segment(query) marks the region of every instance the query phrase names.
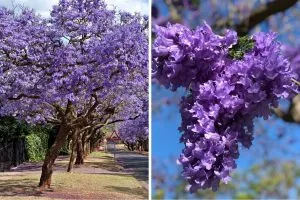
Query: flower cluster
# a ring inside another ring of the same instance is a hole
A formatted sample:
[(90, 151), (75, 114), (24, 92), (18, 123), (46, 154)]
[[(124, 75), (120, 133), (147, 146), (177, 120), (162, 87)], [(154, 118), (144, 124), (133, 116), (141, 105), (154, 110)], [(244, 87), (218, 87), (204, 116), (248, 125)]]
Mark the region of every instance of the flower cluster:
[(187, 189), (191, 192), (195, 192), (199, 189), (211, 188), (216, 191), (220, 181), (226, 183), (231, 180), (230, 173), (236, 166), (235, 159), (239, 158), (238, 144), (241, 143), (244, 147), (250, 148), (253, 138), (253, 118), (262, 117), (266, 119), (272, 114), (270, 108), (277, 105), (280, 98), (291, 98), (296, 90), (296, 86), (290, 80), (296, 76), (291, 71), (289, 62), (281, 55), (279, 43), (275, 41), (276, 33), (259, 33), (247, 38), (238, 38), (236, 32), (228, 30), (225, 36), (220, 36), (213, 33), (210, 27), (206, 24), (195, 29), (191, 30), (184, 26), (178, 24), (156, 28), (156, 38), (153, 49), (153, 75), (161, 84), (175, 91), (178, 87), (185, 87), (188, 91), (188, 95), (182, 98), (180, 111), (182, 118), (182, 124), (179, 130), (183, 132), (181, 139), (185, 146), (177, 162), (183, 166), (183, 175), (188, 182)]
[[(33, 11), (25, 8), (20, 13), (16, 13), (12, 10), (0, 7), (0, 99), (1, 103), (0, 115), (12, 115), (21, 119), (25, 119), (29, 122), (36, 123), (44, 122), (55, 119), (56, 122), (60, 120), (57, 110), (58, 107), (65, 108), (69, 101), (76, 107), (76, 113), (86, 113), (85, 110), (92, 107), (95, 113), (101, 115), (106, 107), (118, 107), (117, 113), (138, 113), (144, 105), (137, 100), (148, 96), (143, 92), (147, 88), (148, 72), (148, 38), (145, 29), (147, 19), (137, 14), (133, 15), (122, 12), (118, 13), (112, 9), (108, 9), (103, 0), (60, 0), (57, 6), (53, 6), (50, 19), (43, 19)], [(130, 102), (130, 107), (124, 103), (128, 96), (133, 96), (134, 102)], [(96, 106), (91, 106), (97, 98), (101, 103)]]
[(225, 59), (228, 50), (237, 40), (236, 32), (228, 31), (224, 38), (214, 34), (208, 25), (200, 27), (193, 31), (182, 25), (176, 24), (174, 25), (169, 25), (166, 27), (156, 27), (157, 38), (154, 42), (153, 53), (153, 76), (162, 84), (166, 87), (175, 90), (180, 86), (189, 87), (191, 83), (203, 83), (213, 78), (223, 70)]
[(296, 73), (297, 77), (297, 81), (298, 80), (300, 79), (300, 47), (298, 47), (284, 46), (283, 49), (284, 54), (289, 60), (290, 61), (292, 70)]
[(132, 144), (137, 142), (138, 141), (143, 141), (148, 139), (148, 112), (144, 112), (134, 120), (130, 120), (120, 123), (118, 126), (119, 136), (120, 134), (121, 139), (127, 143)]

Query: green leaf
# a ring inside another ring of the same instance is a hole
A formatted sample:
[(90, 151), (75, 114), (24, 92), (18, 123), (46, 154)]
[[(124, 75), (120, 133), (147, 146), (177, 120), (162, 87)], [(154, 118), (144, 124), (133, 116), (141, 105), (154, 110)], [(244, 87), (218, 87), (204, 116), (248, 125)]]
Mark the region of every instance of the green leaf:
[(233, 45), (233, 47), (229, 50), (229, 54), (233, 59), (237, 59), (239, 60), (243, 58), (245, 53), (246, 53), (253, 49), (255, 44), (255, 40), (254, 40), (248, 36), (244, 36), (239, 38), (237, 44)]
[(164, 199), (165, 193), (163, 189), (158, 189), (154, 195), (154, 199)]
[(192, 6), (200, 6), (200, 0), (192, 0), (191, 3)]
[(241, 199), (255, 199), (255, 196), (251, 194), (247, 193), (246, 193), (241, 192), (237, 193), (234, 199), (238, 199), (236, 200)]

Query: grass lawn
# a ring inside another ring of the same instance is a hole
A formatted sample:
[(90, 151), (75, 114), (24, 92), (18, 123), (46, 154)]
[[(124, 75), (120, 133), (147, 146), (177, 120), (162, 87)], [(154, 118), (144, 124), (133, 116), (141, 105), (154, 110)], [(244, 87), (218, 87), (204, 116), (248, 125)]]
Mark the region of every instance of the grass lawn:
[[(116, 172), (124, 170), (122, 169), (124, 168), (114, 161), (113, 156), (112, 154), (99, 151), (98, 152), (94, 152), (92, 153), (85, 159), (84, 164), (81, 168), (84, 167), (93, 168), (97, 169), (98, 168), (106, 170)], [(64, 158), (62, 159), (57, 159), (57, 162), (56, 160), (55, 165), (63, 168), (67, 168), (69, 161), (68, 159)], [(75, 168), (77, 167), (75, 166), (74, 166)]]
[[(111, 170), (116, 174), (108, 174), (96, 173), (93, 171), (86, 170), (84, 173), (78, 172), (69, 173), (61, 171), (54, 171), (52, 182), (52, 188), (44, 192), (40, 192), (37, 187), (40, 175), (40, 171), (32, 172), (16, 173), (12, 172), (0, 174), (0, 200), (12, 199), (16, 200), (47, 199), (147, 199), (148, 193), (133, 176), (127, 174), (117, 173), (115, 172), (123, 170), (122, 168), (116, 164), (110, 154), (99, 152), (93, 152), (86, 160), (86, 164), (80, 168), (99, 168), (107, 170)], [(61, 160), (57, 163), (60, 165), (64, 165), (65, 160)]]

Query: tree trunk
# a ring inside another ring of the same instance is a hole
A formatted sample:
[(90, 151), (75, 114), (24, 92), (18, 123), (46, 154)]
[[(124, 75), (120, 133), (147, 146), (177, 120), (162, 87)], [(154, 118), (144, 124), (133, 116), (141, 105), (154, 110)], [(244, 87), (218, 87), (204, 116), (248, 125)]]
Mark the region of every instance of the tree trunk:
[(130, 144), (128, 142), (124, 141), (124, 143), (126, 146), (129, 151), (130, 149)]
[(82, 139), (82, 145), (83, 157), (84, 159), (87, 155), (87, 146), (85, 142), (84, 143), (84, 139)]
[(82, 165), (84, 162), (84, 152), (83, 147), (82, 136), (81, 133), (78, 137), (77, 142), (77, 155), (75, 163), (75, 165)]
[(78, 130), (76, 129), (72, 137), (71, 153), (69, 162), (67, 172), (71, 172), (73, 168), (74, 164), (76, 150), (78, 137)]
[(90, 142), (88, 142), (85, 144), (86, 148), (85, 153), (86, 151), (85, 156), (86, 156), (90, 153), (91, 149), (90, 146)]
[(93, 139), (91, 143), (92, 145), (91, 152), (96, 151), (94, 150), (98, 147), (99, 139), (97, 138), (95, 139)]
[(134, 144), (133, 143), (129, 143), (128, 148), (130, 151), (134, 151)]
[(90, 140), (87, 136), (88, 132), (87, 131), (84, 135), (83, 133), (82, 141), (82, 145), (84, 156), (84, 158), (88, 155), (90, 154)]
[(144, 148), (143, 143), (143, 142), (144, 141), (140, 140), (139, 144), (140, 148), (139, 146), (141, 152), (145, 151), (144, 150), (143, 146)]
[(144, 140), (144, 150), (147, 151), (148, 151), (149, 147), (148, 149), (148, 139)]
[(82, 142), (83, 152), (84, 158), (87, 157), (90, 153), (90, 141), (88, 140), (87, 142), (86, 137), (83, 137)]
[(41, 189), (41, 190), (45, 189), (46, 186), (50, 187), (51, 183), (51, 179), (53, 171), (53, 165), (55, 161), (59, 154), (60, 150), (64, 144), (67, 138), (68, 134), (68, 128), (65, 126), (67, 125), (62, 124), (60, 127), (57, 135), (54, 142), (47, 152), (45, 157), (44, 162), (42, 167), (42, 171), (40, 179), (39, 186)]
[(93, 144), (91, 139), (90, 144), (90, 153), (94, 152), (93, 151), (93, 147), (94, 149)]
[(82, 145), (83, 153), (83, 157), (84, 159), (87, 155), (88, 154), (87, 149), (86, 134), (84, 133), (82, 137)]

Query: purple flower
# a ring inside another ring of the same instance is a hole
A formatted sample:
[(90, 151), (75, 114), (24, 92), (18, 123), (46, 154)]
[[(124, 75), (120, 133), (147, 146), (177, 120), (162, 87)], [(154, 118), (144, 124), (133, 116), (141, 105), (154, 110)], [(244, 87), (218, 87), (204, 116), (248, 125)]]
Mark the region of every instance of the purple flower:
[[(60, 0), (58, 4), (53, 7), (50, 18), (42, 18), (32, 10), (24, 8), (20, 13), (0, 6), (0, 99), (1, 103), (0, 115), (12, 115), (20, 119), (25, 119), (31, 123), (61, 123), (67, 119), (62, 116), (69, 102), (73, 105), (73, 117), (85, 118), (85, 122), (92, 126), (99, 124), (110, 123), (115, 120), (126, 119), (140, 115), (145, 112), (146, 102), (148, 98), (148, 38), (145, 24), (149, 21), (138, 14), (133, 15), (108, 9), (103, 0)], [(142, 125), (140, 136), (147, 137), (148, 131)], [(77, 123), (66, 122), (73, 126)], [(96, 99), (102, 103), (96, 104)], [(109, 121), (105, 118), (109, 115)], [(140, 118), (146, 120), (145, 116)]]
[(199, 189), (217, 189), (220, 181), (227, 183), (231, 180), (230, 174), (236, 167), (235, 161), (239, 156), (238, 143), (247, 148), (251, 146), (253, 138), (253, 118), (262, 117), (266, 119), (271, 115), (271, 107), (277, 105), (280, 98), (290, 98), (295, 95), (296, 85), (290, 80), (296, 76), (291, 69), (288, 60), (280, 53), (280, 45), (275, 39), (277, 34), (271, 33), (258, 33), (251, 36), (255, 43), (254, 47), (246, 52), (242, 58), (238, 60), (229, 56), (229, 51), (238, 41), (236, 31), (229, 30), (224, 36), (215, 35), (207, 24), (191, 30), (181, 25), (172, 25), (168, 24), (167, 27), (157, 27), (153, 50), (153, 75), (159, 83), (172, 90), (183, 87), (189, 91), (188, 95), (181, 100), (180, 108), (182, 123), (179, 130), (183, 133), (180, 140), (185, 146), (177, 162), (183, 166), (182, 174), (186, 179), (188, 183), (187, 189), (191, 192), (195, 192)]

